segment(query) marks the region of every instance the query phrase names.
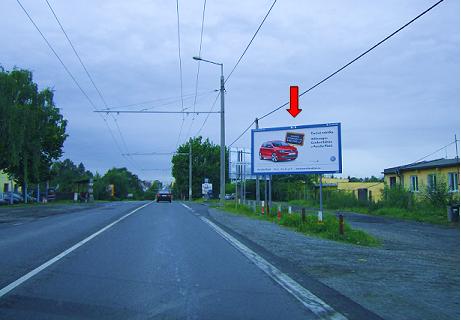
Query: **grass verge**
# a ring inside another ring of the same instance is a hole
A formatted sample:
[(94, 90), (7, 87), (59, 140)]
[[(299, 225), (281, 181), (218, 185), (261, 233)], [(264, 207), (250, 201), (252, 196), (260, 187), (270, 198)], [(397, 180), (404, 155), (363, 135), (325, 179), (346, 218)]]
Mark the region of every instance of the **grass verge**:
[(253, 209), (247, 206), (228, 203), (218, 209), (235, 214), (242, 215), (255, 219), (270, 221), (304, 234), (321, 238), (331, 240), (364, 246), (375, 247), (380, 245), (380, 241), (376, 238), (361, 230), (352, 229), (349, 224), (345, 223), (344, 226), (344, 235), (339, 235), (339, 224), (338, 220), (335, 216), (325, 212), (323, 218), (323, 223), (317, 223), (317, 215), (312, 215), (306, 214), (306, 220), (303, 222), (300, 215), (295, 213), (289, 214), (286, 212), (282, 212), (280, 221), (278, 220), (276, 212), (272, 212), (268, 215), (259, 215), (260, 209), (258, 209), (256, 214)]
[[(340, 209), (330, 207), (326, 203), (326, 208), (333, 210), (337, 210), (345, 212), (353, 212), (379, 216), (383, 216), (401, 219), (435, 224), (444, 225), (450, 225), (447, 219), (446, 210), (429, 207), (422, 207), (411, 210), (391, 207), (379, 207), (375, 208), (366, 206), (360, 207), (344, 207)], [(319, 206), (317, 204), (302, 200), (296, 200), (292, 201), (289, 201), (289, 204), (298, 206), (313, 207)]]

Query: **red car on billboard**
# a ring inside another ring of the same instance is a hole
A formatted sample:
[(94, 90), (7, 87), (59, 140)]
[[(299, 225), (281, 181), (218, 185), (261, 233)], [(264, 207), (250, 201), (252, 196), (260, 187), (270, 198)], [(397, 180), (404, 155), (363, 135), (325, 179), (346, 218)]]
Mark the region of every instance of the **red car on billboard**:
[(259, 156), (261, 160), (272, 160), (273, 162), (284, 161), (288, 161), (295, 160), (298, 156), (298, 152), (297, 148), (283, 141), (279, 140), (275, 140), (273, 141), (269, 141), (262, 144), (259, 152)]

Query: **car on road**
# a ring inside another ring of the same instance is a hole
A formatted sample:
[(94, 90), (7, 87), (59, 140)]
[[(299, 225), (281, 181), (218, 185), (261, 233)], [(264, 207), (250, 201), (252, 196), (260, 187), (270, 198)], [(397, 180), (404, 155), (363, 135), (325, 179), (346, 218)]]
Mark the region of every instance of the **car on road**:
[(235, 194), (233, 193), (231, 194), (225, 194), (225, 200), (234, 200), (235, 198)]
[(158, 192), (156, 198), (156, 202), (165, 201), (172, 202), (172, 195), (170, 191), (166, 190), (163, 190)]
[(260, 148), (259, 154), (260, 160), (270, 160), (274, 162), (285, 161), (290, 161), (295, 160), (298, 156), (298, 152), (297, 148), (283, 141), (279, 140), (272, 141), (268, 141), (262, 144)]
[(5, 200), (7, 204), (11, 203), (11, 198), (12, 200), (12, 202), (15, 204), (22, 202), (23, 202), (23, 197), (19, 194), (15, 192), (5, 192), (3, 195), (3, 199)]

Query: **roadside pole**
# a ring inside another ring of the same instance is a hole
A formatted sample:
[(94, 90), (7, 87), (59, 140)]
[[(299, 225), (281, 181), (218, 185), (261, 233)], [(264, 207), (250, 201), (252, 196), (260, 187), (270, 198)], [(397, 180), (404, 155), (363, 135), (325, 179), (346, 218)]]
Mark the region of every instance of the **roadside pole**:
[[(265, 175), (264, 178), (264, 206), (267, 207), (267, 202), (268, 204), (267, 199), (268, 201), (267, 197), (268, 191), (267, 193), (268, 184), (267, 179), (267, 175)], [(265, 208), (266, 213), (267, 215), (267, 211)]]
[(458, 143), (457, 136), (455, 133), (455, 142), (456, 154), (456, 158), (459, 158), (458, 153), (458, 146), (457, 141)]
[(10, 180), (10, 190), (9, 188), (10, 193), (10, 197), (9, 202), (10, 200), (10, 205), (14, 204), (13, 195), (13, 189), (14, 185), (13, 184), (13, 180)]
[[(243, 188), (242, 186), (243, 192), (243, 204), (245, 204), (246, 200), (246, 164), (245, 162), (242, 164), (243, 168)], [(242, 159), (243, 157), (243, 152), (242, 150)]]
[[(256, 175), (256, 182), (255, 189), (256, 197), (255, 195), (256, 201), (256, 202), (259, 206), (260, 202), (260, 184), (259, 175)], [(256, 117), (255, 122), (256, 129), (259, 129), (259, 125), (258, 118), (257, 119)], [(252, 155), (255, 156), (257, 155)], [(252, 160), (253, 162), (253, 159)]]
[(268, 178), (269, 178), (268, 181), (269, 185), (268, 186), (268, 198), (269, 214), (272, 206), (272, 175), (269, 175)]
[(323, 182), (322, 181), (322, 174), (320, 174), (319, 194), (320, 198), (320, 209), (318, 213), (318, 222), (323, 222), (323, 201), (322, 186)]
[(190, 139), (189, 142), (189, 201), (192, 201), (192, 139)]

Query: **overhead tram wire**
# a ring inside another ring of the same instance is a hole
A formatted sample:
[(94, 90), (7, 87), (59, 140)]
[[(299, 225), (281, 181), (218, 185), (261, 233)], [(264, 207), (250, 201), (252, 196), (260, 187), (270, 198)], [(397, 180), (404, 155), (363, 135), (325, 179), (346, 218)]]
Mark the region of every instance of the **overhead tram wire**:
[[(162, 103), (156, 106), (148, 107), (152, 109), (163, 106), (172, 104), (178, 102), (180, 102), (181, 98), (176, 96), (168, 97), (149, 100), (144, 101), (136, 103), (132, 103), (124, 105), (115, 106), (106, 108), (103, 110), (109, 110), (107, 111), (125, 108), (136, 107), (138, 108), (143, 106), (144, 105), (153, 103), (158, 102), (162, 102)], [(215, 89), (211, 90), (203, 91), (199, 93), (198, 92), (198, 96), (202, 96), (207, 95), (218, 91)], [(183, 96), (185, 101), (186, 100), (191, 99), (194, 97), (195, 93), (189, 93), (191, 94), (186, 94)], [(186, 110), (188, 109), (187, 107)]]
[(278, 0), (274, 0), (274, 1), (267, 12), (250, 41), (247, 45), (243, 52), (239, 58), (229, 74), (228, 75), (225, 80), (225, 83), (228, 83), (227, 82), (241, 61), (244, 56), (251, 45), (256, 36), (259, 32), (273, 8), (277, 1)]
[[(207, 0), (204, 0), (203, 8), (202, 13), (201, 29), (200, 40), (198, 55), (198, 57), (201, 57), (202, 47), (203, 41), (204, 21), (205, 17), (206, 5)], [(201, 61), (199, 60), (197, 64), (197, 70), (195, 84), (195, 94), (193, 106), (193, 110), (195, 113), (196, 107), (197, 97), (199, 78)], [(193, 115), (188, 131), (186, 135), (186, 139), (188, 138), (194, 122), (195, 120), (195, 115)]]
[[(178, 52), (179, 63), (180, 83), (181, 105), (181, 111), (184, 111), (183, 87), (183, 79), (182, 68), (181, 49), (180, 28), (180, 21), (179, 4), (179, 0), (176, 0), (176, 4), (177, 26), (177, 30)], [(176, 145), (176, 149), (178, 147), (184, 124), (185, 118), (184, 113), (182, 116), (182, 120), (178, 137)]]
[[(74, 53), (81, 65), (90, 81), (97, 92), (101, 100), (106, 108), (108, 107), (107, 103), (101, 91), (96, 84), (94, 80), (77, 51), (73, 43), (65, 30), (56, 13), (51, 5), (48, 0), (45, 0), (50, 10), (67, 40), (71, 47)], [(123, 145), (126, 151), (129, 152), (129, 150), (124, 137), (115, 116), (112, 113), (111, 116), (115, 124)], [(137, 166), (133, 158), (129, 158), (130, 161), (137, 167)]]
[[(226, 77), (225, 82), (226, 83), (234, 72), (246, 53), (256, 37), (266, 20), (273, 8), (277, 1), (278, 0), (274, 0), (272, 4), (256, 30), (246, 47), (235, 64), (228, 76)], [(202, 125), (197, 134), (198, 135), (201, 131), (205, 125), (209, 117), (209, 114), (205, 119)], [(215, 100), (210, 109), (210, 111), (214, 111), (213, 110), (219, 97), (219, 93)]]
[[(19, 0), (16, 0), (18, 4), (26, 15), (35, 28), (39, 33), (49, 48), (53, 53), (63, 67), (66, 72), (84, 96), (88, 101), (94, 110), (97, 110), (97, 107), (79, 83), (58, 54), (54, 48), (45, 36), (41, 30), (32, 18), (28, 12)], [(101, 118), (104, 122), (109, 131), (110, 134), (116, 146), (120, 153), (124, 153), (123, 152), (114, 135), (109, 125), (108, 126), (107, 120), (104, 116), (100, 115)]]
[[(341, 67), (306, 90), (302, 92), (299, 96), (300, 97), (306, 94), (331, 78), (340, 72), (345, 69), (358, 60), (388, 40), (401, 31), (420, 18), (436, 7), (445, 0), (440, 0), (434, 4), (411, 20), (399, 28), (377, 43), (370, 48), (359, 55)], [(289, 104), (289, 101), (258, 118), (258, 120), (261, 120), (272, 114), (277, 111), (285, 107)], [(228, 146), (230, 147), (235, 143), (250, 129), (254, 122), (254, 121)]]

